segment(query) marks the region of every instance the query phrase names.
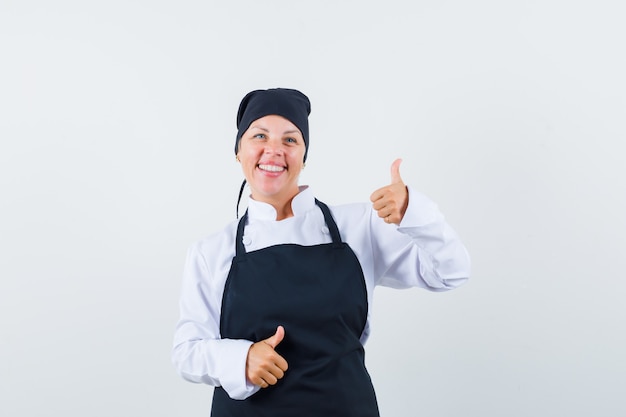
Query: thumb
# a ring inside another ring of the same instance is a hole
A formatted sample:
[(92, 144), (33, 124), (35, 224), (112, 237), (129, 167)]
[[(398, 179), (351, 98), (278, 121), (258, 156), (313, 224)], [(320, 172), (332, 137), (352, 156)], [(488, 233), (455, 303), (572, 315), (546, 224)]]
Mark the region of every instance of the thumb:
[(285, 333), (283, 326), (278, 326), (276, 331), (274, 335), (264, 340), (265, 343), (269, 344), (272, 348), (276, 348), (276, 346), (283, 340)]
[(399, 170), (402, 159), (398, 158), (392, 163), (391, 168), (391, 182), (392, 184), (401, 183), (403, 182)]

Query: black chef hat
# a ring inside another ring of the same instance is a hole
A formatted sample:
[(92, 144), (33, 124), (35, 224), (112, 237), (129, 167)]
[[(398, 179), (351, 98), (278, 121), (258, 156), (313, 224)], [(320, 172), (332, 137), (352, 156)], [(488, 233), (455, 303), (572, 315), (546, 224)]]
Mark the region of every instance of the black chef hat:
[(299, 129), (303, 136), (305, 144), (305, 148), (304, 161), (306, 161), (309, 144), (308, 116), (311, 110), (311, 106), (308, 97), (298, 90), (281, 88), (263, 90), (256, 90), (249, 93), (242, 99), (237, 115), (237, 127), (238, 131), (235, 146), (235, 154), (238, 154), (238, 149), (239, 141), (244, 133), (256, 119), (269, 115), (279, 115), (289, 120)]

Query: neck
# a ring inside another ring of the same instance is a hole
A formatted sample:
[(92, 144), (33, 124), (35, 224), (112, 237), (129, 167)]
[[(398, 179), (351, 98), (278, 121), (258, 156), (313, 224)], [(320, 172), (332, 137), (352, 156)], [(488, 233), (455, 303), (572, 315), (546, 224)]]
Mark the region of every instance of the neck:
[(278, 221), (283, 220), (290, 217), (293, 217), (293, 211), (291, 205), (292, 199), (285, 204), (281, 206), (279, 206), (272, 204), (276, 211), (276, 220)]
[(294, 216), (292, 206), (292, 202), (294, 198), (299, 192), (299, 186), (293, 191), (291, 191), (285, 195), (281, 196), (258, 196), (253, 192), (251, 196), (254, 200), (269, 204), (275, 209), (276, 213), (276, 220), (279, 221)]

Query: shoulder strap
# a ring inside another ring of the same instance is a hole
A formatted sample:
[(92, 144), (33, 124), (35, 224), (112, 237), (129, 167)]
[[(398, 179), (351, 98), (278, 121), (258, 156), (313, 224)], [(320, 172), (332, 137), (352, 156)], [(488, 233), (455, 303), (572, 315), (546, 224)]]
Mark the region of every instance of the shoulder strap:
[(332, 239), (333, 243), (337, 244), (342, 242), (340, 234), (336, 223), (333, 218), (327, 205), (320, 201), (315, 198), (315, 202), (321, 210), (325, 218), (326, 224), (329, 229)]

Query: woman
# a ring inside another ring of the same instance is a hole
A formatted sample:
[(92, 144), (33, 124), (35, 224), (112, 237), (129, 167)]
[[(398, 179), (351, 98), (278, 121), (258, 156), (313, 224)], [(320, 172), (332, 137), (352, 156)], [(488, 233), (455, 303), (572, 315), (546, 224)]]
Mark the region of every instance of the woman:
[(184, 275), (181, 298), (181, 316), (175, 331), (173, 361), (179, 373), (187, 380), (215, 386), (211, 416), (379, 416), (375, 395), (365, 364), (363, 346), (369, 335), (369, 309), (376, 284), (397, 288), (420, 287), (433, 291), (450, 290), (464, 283), (469, 275), (469, 258), (464, 247), (431, 200), (404, 184), (399, 173), (400, 159), (391, 166), (391, 184), (374, 192), (369, 203), (329, 207), (315, 198), (310, 188), (298, 185), (298, 178), (306, 160), (309, 143), (308, 126), (309, 99), (296, 89), (255, 90), (244, 97), (238, 111), (235, 153), (251, 191), (248, 209), (239, 221), (233, 221), (222, 231), (202, 240), (189, 249)]

